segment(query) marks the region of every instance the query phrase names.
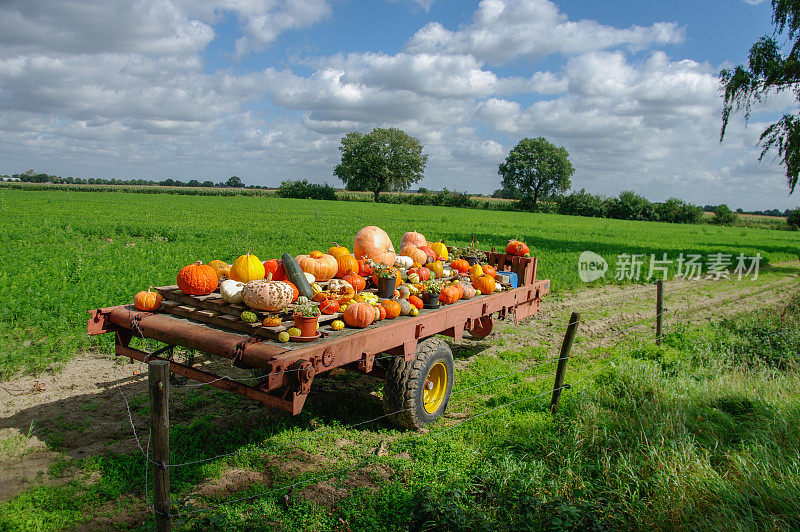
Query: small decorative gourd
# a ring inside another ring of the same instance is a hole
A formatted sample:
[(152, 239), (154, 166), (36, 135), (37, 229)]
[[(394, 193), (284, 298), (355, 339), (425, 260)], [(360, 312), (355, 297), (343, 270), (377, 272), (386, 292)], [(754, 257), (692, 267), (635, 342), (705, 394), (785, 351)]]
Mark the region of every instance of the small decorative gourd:
[(246, 283), (242, 290), (243, 301), (248, 306), (255, 309), (264, 311), (273, 312), (283, 309), (291, 303), (294, 296), (294, 292), (289, 284), (281, 281), (271, 281), (271, 275), (268, 279), (252, 281)]
[(459, 300), (460, 295), (457, 287), (451, 285), (441, 290), (439, 297), (439, 303), (450, 304), (454, 303)]
[(441, 242), (435, 242), (430, 244), (429, 246), (434, 252), (436, 256), (436, 259), (445, 262), (448, 260), (449, 256), (448, 252), (447, 247), (444, 243), (440, 241)]
[(366, 281), (363, 277), (358, 274), (353, 273), (344, 277), (342, 280), (346, 282), (351, 285), (356, 293), (360, 292), (364, 289), (366, 285)]
[(412, 259), (412, 264), (418, 264), (423, 265), (427, 263), (428, 257), (426, 253), (422, 250), (416, 246), (408, 245), (402, 248), (401, 247), (400, 255)]
[(216, 271), (219, 279), (223, 277), (230, 277), (230, 265), (225, 262), (221, 260), (215, 259), (210, 262), (209, 265), (211, 267)]
[(458, 259), (451, 262), (450, 267), (463, 274), (468, 272), (470, 267), (469, 262), (464, 259)]
[(327, 253), (335, 258), (345, 255), (350, 255), (349, 250), (343, 246), (339, 246), (336, 242), (332, 242), (331, 246), (328, 250)]
[(223, 281), (220, 285), (220, 294), (223, 300), (229, 303), (235, 304), (239, 304), (243, 302), (243, 298), (242, 291), (244, 287), (244, 283), (230, 279)]
[(414, 261), (410, 256), (401, 255), (396, 256), (395, 260), (394, 267), (398, 268), (407, 269), (412, 268)]

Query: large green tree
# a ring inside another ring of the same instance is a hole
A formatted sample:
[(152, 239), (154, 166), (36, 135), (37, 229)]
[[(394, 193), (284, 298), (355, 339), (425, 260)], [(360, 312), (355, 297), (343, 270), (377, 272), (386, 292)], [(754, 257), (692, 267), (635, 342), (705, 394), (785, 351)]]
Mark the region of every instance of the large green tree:
[(536, 210), (536, 206), (539, 200), (557, 193), (565, 192), (570, 186), (570, 178), (574, 173), (574, 169), (568, 158), (569, 154), (564, 147), (558, 147), (542, 137), (537, 138), (524, 138), (512, 149), (504, 162), (499, 165), (498, 173), (502, 178), (501, 182), (504, 189), (518, 191), (520, 200), (527, 209)]
[[(724, 95), (720, 141), (724, 138), (731, 112), (735, 110), (744, 110), (746, 122), (750, 115), (752, 104), (760, 102), (769, 95), (790, 90), (800, 102), (800, 0), (772, 0), (774, 32), (772, 36), (763, 36), (750, 48), (748, 66), (740, 65), (732, 69), (725, 69), (720, 72), (720, 82)], [(786, 171), (787, 181), (791, 194), (796, 187), (800, 173), (800, 118), (794, 114), (785, 114), (782, 118), (765, 129), (760, 136), (761, 155), (758, 160), (762, 160), (770, 149), (776, 150)], [(784, 45), (778, 42), (777, 37), (785, 33), (787, 40)]]
[(333, 173), (345, 184), (347, 190), (372, 191), (376, 202), (380, 193), (390, 191), (404, 191), (412, 184), (422, 179), (428, 158), (428, 154), (423, 154), (423, 147), (420, 141), (397, 128), (377, 128), (366, 134), (355, 132), (348, 133), (342, 140), (339, 149), (341, 153), (341, 161), (335, 168)]

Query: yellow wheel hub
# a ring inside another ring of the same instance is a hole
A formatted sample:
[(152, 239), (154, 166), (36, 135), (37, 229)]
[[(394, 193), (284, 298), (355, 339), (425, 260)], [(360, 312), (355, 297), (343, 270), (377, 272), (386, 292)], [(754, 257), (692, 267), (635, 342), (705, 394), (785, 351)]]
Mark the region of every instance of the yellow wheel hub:
[(443, 362), (437, 362), (431, 369), (425, 380), (423, 394), (424, 408), (429, 413), (434, 413), (439, 409), (444, 399), (447, 387), (448, 377), (447, 369)]

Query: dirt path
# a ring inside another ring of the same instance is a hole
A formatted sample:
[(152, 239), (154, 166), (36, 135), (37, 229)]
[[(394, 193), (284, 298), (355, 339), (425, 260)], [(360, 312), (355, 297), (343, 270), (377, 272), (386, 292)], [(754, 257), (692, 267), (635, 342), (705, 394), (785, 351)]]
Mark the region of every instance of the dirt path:
[[(35, 484), (68, 482), (75, 474), (54, 472), (53, 464), (103, 453), (124, 453), (136, 450), (137, 442), (131, 435), (131, 425), (120, 390), (128, 400), (142, 444), (146, 444), (146, 375), (141, 364), (130, 364), (107, 354), (95, 352), (75, 357), (56, 373), (22, 377), (0, 383), (0, 500), (4, 500)], [(546, 299), (539, 314), (518, 325), (499, 323), (488, 344), (472, 353), (488, 354), (511, 344), (548, 346), (554, 353), (558, 349), (571, 312), (582, 312), (580, 335), (583, 348), (614, 343), (625, 335), (651, 336), (654, 328), (655, 287), (651, 285), (628, 285), (586, 289), (577, 294), (554, 295)], [(694, 324), (712, 321), (764, 306), (778, 306), (800, 287), (800, 263), (777, 265), (757, 280), (687, 281), (669, 281), (665, 288), (666, 328), (682, 322)], [(253, 402), (242, 399), (221, 403), (214, 400), (215, 394), (225, 394), (210, 388), (176, 388), (171, 398), (171, 422), (177, 425), (206, 414), (224, 416), (227, 422), (245, 426), (263, 423), (276, 415)], [(351, 384), (332, 377), (316, 385), (312, 395), (329, 393), (333, 388), (346, 393)], [(200, 360), (203, 365), (238, 378), (251, 376), (220, 361)], [(467, 366), (471, 358), (460, 358), (457, 365)], [(377, 385), (373, 378), (366, 387)], [(364, 385), (356, 392), (364, 394)]]

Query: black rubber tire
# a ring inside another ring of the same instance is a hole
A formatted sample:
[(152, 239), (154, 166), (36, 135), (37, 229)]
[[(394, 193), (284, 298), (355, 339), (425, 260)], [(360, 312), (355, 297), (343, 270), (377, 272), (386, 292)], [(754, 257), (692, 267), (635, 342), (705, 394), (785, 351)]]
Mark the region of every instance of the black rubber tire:
[[(453, 355), (447, 343), (437, 338), (430, 338), (418, 344), (415, 358), (407, 361), (400, 357), (392, 359), (388, 365), (384, 390), (384, 412), (391, 415), (389, 419), (398, 427), (410, 429), (419, 429), (438, 420), (443, 414), (447, 406), (452, 390), (454, 379)], [(441, 361), (447, 369), (447, 384), (442, 403), (435, 412), (430, 413), (425, 410), (423, 396), (425, 381), (432, 367)]]

